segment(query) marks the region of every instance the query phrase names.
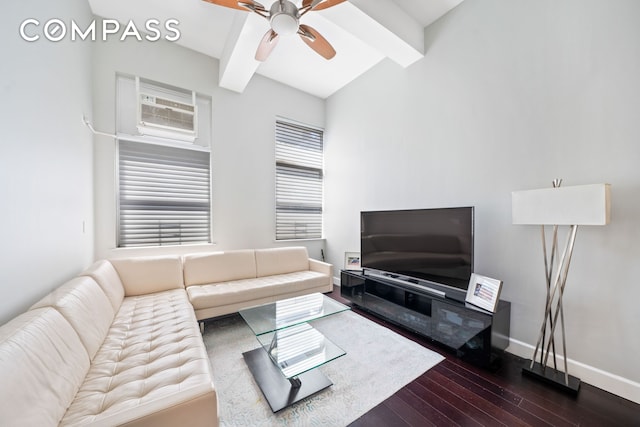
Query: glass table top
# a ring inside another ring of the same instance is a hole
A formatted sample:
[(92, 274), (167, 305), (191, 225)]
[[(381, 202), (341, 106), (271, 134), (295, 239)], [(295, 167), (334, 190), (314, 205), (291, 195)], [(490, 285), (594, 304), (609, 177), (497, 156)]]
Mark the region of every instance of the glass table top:
[(257, 336), (258, 340), (273, 362), (281, 371), (286, 378), (292, 378), (323, 365), (346, 354), (346, 352), (330, 341), (321, 333), (305, 322), (304, 323)]
[(239, 311), (242, 317), (251, 329), (269, 357), (287, 379), (291, 380), (306, 372), (316, 368), (346, 354), (346, 352), (326, 338), (323, 334), (312, 327), (307, 322), (349, 310), (351, 308), (319, 293), (287, 299)]
[(334, 300), (320, 293), (316, 293), (308, 295), (296, 297), (242, 310), (239, 313), (251, 329), (256, 336), (270, 333), (293, 326), (303, 324), (310, 321), (345, 311), (349, 310), (349, 307)]

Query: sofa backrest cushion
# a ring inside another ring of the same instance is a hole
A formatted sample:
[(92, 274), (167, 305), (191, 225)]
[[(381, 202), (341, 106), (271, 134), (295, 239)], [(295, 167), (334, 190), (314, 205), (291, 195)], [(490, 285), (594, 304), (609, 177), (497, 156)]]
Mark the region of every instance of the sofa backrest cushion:
[(299, 271), (304, 271), (309, 270), (309, 262), (308, 253), (306, 247), (285, 247), (283, 248), (260, 249), (255, 251), (256, 259), (257, 273), (258, 277), (289, 273)]
[(254, 250), (238, 250), (232, 251), (199, 254), (193, 254), (185, 255), (183, 259), (184, 281), (186, 286), (216, 283), (225, 282), (235, 280), (248, 279), (256, 277), (256, 267), (255, 254)]
[(156, 256), (154, 257), (140, 257), (110, 260), (119, 275), (125, 290), (125, 296), (136, 296), (154, 293), (172, 289), (184, 288), (182, 268), (182, 259), (178, 256)]
[(56, 289), (35, 304), (32, 308), (52, 307), (59, 311), (77, 333), (89, 356), (92, 359), (102, 344), (113, 321), (115, 313), (107, 296), (102, 289), (91, 277), (81, 276), (73, 279)]
[(80, 275), (92, 277), (103, 290), (109, 299), (115, 313), (118, 311), (124, 298), (124, 287), (117, 272), (111, 263), (106, 260), (101, 260), (96, 262)]
[(28, 311), (0, 327), (0, 377), (2, 384), (0, 388), (0, 425), (49, 426), (57, 426), (74, 398), (89, 369), (89, 358), (77, 334), (67, 320), (55, 308), (48, 307)]

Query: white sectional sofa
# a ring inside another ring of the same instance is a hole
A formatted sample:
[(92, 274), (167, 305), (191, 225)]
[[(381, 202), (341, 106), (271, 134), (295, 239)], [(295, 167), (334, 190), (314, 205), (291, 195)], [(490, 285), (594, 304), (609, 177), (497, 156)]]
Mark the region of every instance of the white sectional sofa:
[(17, 426), (93, 425), (104, 426), (218, 426), (217, 393), (212, 382), (211, 365), (198, 328), (197, 320), (232, 312), (239, 308), (312, 292), (326, 292), (332, 290), (332, 270), (331, 265), (308, 259), (305, 248), (276, 249), (191, 255), (101, 260), (77, 277), (59, 287), (34, 305), (26, 312), (0, 327), (0, 425)]

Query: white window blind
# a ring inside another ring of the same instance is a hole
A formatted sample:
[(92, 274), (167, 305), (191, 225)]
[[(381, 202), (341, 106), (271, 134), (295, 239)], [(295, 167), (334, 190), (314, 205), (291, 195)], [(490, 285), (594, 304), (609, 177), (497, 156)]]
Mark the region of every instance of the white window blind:
[(276, 124), (276, 240), (322, 238), (323, 184), (323, 131), (284, 121), (278, 120)]
[(119, 190), (118, 247), (173, 245), (201, 242), (210, 242), (210, 153), (206, 151), (178, 148), (152, 144), (119, 140)]

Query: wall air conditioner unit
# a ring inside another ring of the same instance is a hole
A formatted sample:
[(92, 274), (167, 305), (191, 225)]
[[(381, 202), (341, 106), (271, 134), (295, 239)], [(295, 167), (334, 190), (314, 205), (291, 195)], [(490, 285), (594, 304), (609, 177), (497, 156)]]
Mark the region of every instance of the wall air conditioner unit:
[(146, 93), (142, 91), (138, 91), (138, 108), (137, 127), (140, 134), (189, 142), (193, 143), (197, 137), (197, 106), (194, 92), (191, 93), (191, 99), (181, 102), (162, 96)]

